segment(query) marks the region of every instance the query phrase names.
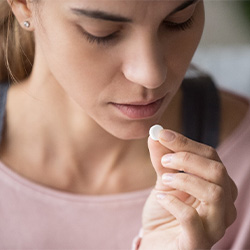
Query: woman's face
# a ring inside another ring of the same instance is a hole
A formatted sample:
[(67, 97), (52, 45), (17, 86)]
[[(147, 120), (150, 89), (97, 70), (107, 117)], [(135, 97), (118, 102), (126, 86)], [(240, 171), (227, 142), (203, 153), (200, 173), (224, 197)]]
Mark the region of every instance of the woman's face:
[(58, 0), (52, 1), (40, 0), (39, 17), (34, 24), (37, 50), (37, 60), (43, 60), (52, 79), (62, 87), (69, 97), (75, 101), (83, 110), (85, 114), (96, 122), (108, 132), (122, 139), (133, 139), (147, 136), (149, 127), (160, 120), (167, 106), (179, 87), (202, 34), (204, 19), (203, 2), (194, 0), (111, 0)]

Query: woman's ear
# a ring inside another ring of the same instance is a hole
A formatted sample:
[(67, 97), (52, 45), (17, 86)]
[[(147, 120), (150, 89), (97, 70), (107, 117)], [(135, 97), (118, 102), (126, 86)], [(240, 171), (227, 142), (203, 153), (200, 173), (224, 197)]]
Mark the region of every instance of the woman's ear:
[(33, 30), (32, 19), (32, 9), (33, 5), (32, 1), (26, 0), (7, 0), (7, 1), (11, 8), (15, 16), (22, 28), (32, 31)]

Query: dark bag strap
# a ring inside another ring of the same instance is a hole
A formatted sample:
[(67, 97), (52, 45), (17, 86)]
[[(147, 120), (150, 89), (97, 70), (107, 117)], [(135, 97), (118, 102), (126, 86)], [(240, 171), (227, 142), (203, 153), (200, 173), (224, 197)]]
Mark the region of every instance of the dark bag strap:
[(184, 79), (182, 84), (183, 98), (182, 109), (183, 127), (183, 131), (184, 135), (192, 139), (197, 141), (211, 146), (215, 148), (218, 146), (219, 138), (220, 109), (220, 103), (219, 94), (217, 89), (213, 81), (210, 77), (206, 76), (191, 79)]
[(0, 83), (0, 144), (1, 142), (2, 136), (4, 123), (4, 119), (6, 106), (7, 93), (9, 86), (9, 84), (5, 83)]

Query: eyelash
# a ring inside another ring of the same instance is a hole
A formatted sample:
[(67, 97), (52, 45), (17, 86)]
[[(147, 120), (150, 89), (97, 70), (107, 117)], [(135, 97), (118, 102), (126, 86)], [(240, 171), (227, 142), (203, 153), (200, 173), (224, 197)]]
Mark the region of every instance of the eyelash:
[[(97, 37), (90, 34), (86, 32), (83, 32), (87, 41), (92, 44), (95, 43), (99, 45), (106, 45), (110, 42), (114, 40), (118, 37), (119, 31), (118, 31), (104, 37)], [(163, 23), (166, 28), (175, 31), (184, 31), (192, 27), (193, 21), (193, 17), (182, 23), (177, 23), (166, 21)]]
[(99, 45), (101, 45), (99, 44), (105, 45), (113, 40), (118, 37), (119, 32), (120, 31), (116, 32), (104, 37), (97, 37), (90, 34), (86, 32), (84, 32), (85, 37), (88, 42), (92, 44), (95, 43)]
[(186, 21), (182, 23), (177, 23), (166, 21), (165, 20), (164, 24), (166, 27), (167, 28), (173, 30), (180, 31), (184, 31), (192, 27), (193, 21), (194, 23), (193, 17), (190, 18)]

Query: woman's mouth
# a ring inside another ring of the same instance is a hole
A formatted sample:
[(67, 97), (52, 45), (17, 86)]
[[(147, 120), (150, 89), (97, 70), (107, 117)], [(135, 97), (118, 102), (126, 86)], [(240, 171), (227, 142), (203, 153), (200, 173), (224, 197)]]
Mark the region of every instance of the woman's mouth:
[(112, 103), (112, 105), (116, 108), (124, 115), (131, 119), (142, 119), (149, 118), (153, 116), (157, 113), (161, 106), (163, 102), (164, 98), (162, 98), (155, 101), (147, 103), (134, 103), (124, 104)]

